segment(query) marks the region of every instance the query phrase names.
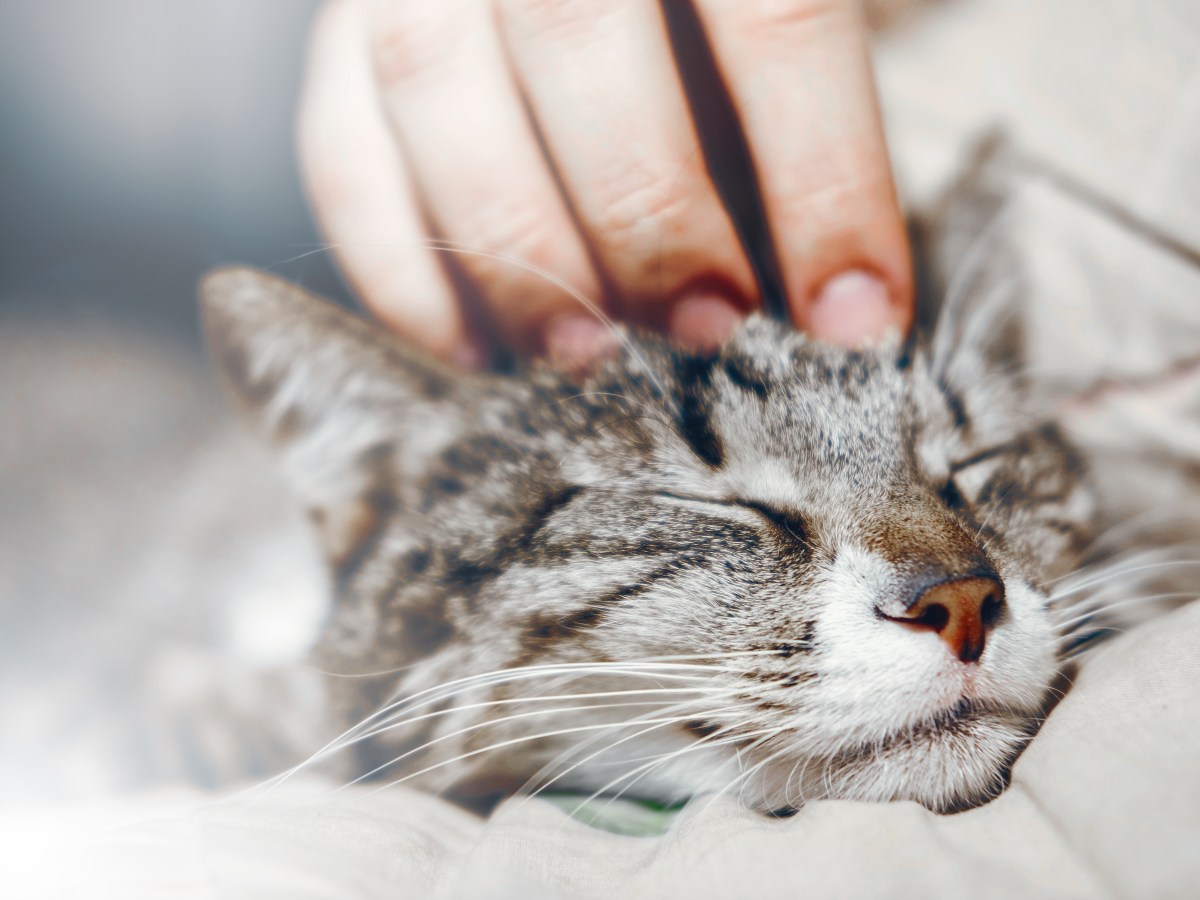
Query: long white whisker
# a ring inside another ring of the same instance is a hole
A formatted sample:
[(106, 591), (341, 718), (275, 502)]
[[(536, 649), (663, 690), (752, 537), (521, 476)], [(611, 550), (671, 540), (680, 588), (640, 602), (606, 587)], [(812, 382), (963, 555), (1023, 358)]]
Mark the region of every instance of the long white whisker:
[(656, 768), (682, 756), (699, 749), (711, 749), (741, 742), (745, 740), (776, 731), (775, 727), (742, 734), (730, 734), (736, 726), (730, 726), (725, 730), (726, 736), (719, 740), (711, 740), (717, 737), (717, 732), (694, 741), (685, 747), (659, 756), (644, 764), (613, 779), (576, 807), (576, 814), (592, 801), (606, 794), (624, 780), (629, 782), (607, 801), (601, 812), (607, 809), (638, 782)]
[(1154, 570), (1178, 566), (1200, 566), (1200, 560), (1177, 560), (1124, 568), (1098, 576), (1081, 584), (1075, 585), (1060, 593), (1050, 595), (1051, 603), (1056, 603), (1063, 598), (1076, 594), (1098, 583), (1126, 576), (1137, 572)]
[[(728, 794), (730, 790), (740, 782), (744, 782), (765, 766), (787, 752), (794, 751), (794, 747), (786, 746), (777, 752), (769, 755), (761, 762), (748, 769), (743, 767), (740, 748), (735, 744), (736, 758), (739, 768), (739, 774), (719, 790), (714, 793), (708, 802), (697, 815), (701, 815), (715, 802)], [(778, 726), (767, 733), (765, 737), (757, 739), (747, 750), (753, 749), (754, 745), (761, 745), (787, 732), (788, 728), (784, 726)]]
[(375, 728), (354, 738), (355, 743), (387, 732), (409, 727), (421, 721), (477, 709), (502, 706), (567, 700), (600, 699), (622, 696), (673, 694), (681, 693), (690, 694), (702, 694), (708, 692), (708, 687), (689, 687), (633, 689), (627, 690), (523, 696), (484, 701), (436, 710), (413, 717), (396, 720), (386, 720)]
[(1066, 629), (1079, 622), (1103, 616), (1115, 609), (1123, 608), (1128, 606), (1145, 604), (1160, 600), (1196, 597), (1196, 592), (1166, 592), (1130, 598), (1112, 603), (1101, 605), (1093, 609), (1089, 609), (1080, 614), (1061, 622), (1057, 622), (1056, 626), (1061, 629)]
[[(553, 274), (521, 258), (453, 241), (438, 239), (429, 239), (411, 244), (446, 253), (490, 259), (511, 265), (536, 275), (568, 295), (604, 324), (632, 356), (641, 363), (647, 377), (664, 396), (668, 396), (665, 387), (657, 377), (639, 348), (628, 336), (598, 305), (576, 288)], [(282, 260), (281, 264), (291, 263), (313, 255), (350, 246), (396, 248), (402, 245), (385, 242), (330, 242), (321, 247)]]
[(643, 366), (646, 376), (664, 396), (670, 396), (638, 347), (628, 336), (598, 305), (575, 288), (553, 274), (522, 259), (504, 254), (472, 247), (456, 242), (441, 240), (429, 241), (429, 246), (442, 251), (491, 259), (512, 265), (537, 275), (565, 292), (605, 325), (631, 355)]
[(527, 711), (497, 718), (484, 720), (435, 738), (407, 751), (348, 782), (343, 788), (358, 783), (414, 755), (422, 752), (436, 745), (471, 732), (526, 718), (555, 714), (643, 706), (662, 707), (661, 701), (653, 700), (627, 701), (608, 704), (586, 704), (569, 707), (560, 707)]
[[(427, 767), (384, 785), (372, 793), (396, 786), (427, 773), (478, 755), (529, 741), (605, 729), (628, 727), (628, 722), (617, 722), (615, 723), (598, 723), (521, 736), (500, 742), (462, 754)], [(651, 723), (661, 722), (663, 724), (690, 720), (692, 715), (648, 721)]]
[[(458, 692), (450, 688), (465, 689), (536, 677), (547, 674), (585, 675), (598, 673), (672, 680), (701, 679), (720, 667), (688, 664), (686, 660), (735, 658), (750, 655), (767, 655), (773, 652), (769, 651), (738, 651), (704, 654), (674, 654), (631, 661), (586, 663), (560, 663), (499, 669), (451, 680), (394, 700), (334, 738), (303, 761), (246, 791), (267, 787), (273, 790), (293, 775), (355, 742), (357, 733), (370, 727), (372, 722), (392, 714), (400, 708), (412, 709), (437, 701)], [(691, 675), (677, 671), (681, 669), (696, 673)]]
[[(566, 769), (556, 774), (530, 794), (531, 798), (543, 791), (556, 781), (560, 781), (573, 771), (620, 746), (666, 724), (719, 715), (736, 710), (738, 707), (726, 707), (713, 710), (707, 710), (691, 714), (667, 723), (661, 723), (642, 730), (609, 743), (576, 762)], [(576, 752), (581, 748), (575, 747), (569, 752)], [(540, 778), (543, 773), (539, 772), (535, 779)], [(635, 720), (631, 725), (638, 724)]]

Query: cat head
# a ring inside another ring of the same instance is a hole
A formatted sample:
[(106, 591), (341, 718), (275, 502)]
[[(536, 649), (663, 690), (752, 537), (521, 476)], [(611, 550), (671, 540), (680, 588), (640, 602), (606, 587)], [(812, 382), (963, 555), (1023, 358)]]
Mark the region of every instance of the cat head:
[(769, 320), (752, 319), (718, 353), (684, 353), (652, 337), (630, 338), (617, 359), (580, 378), (540, 368), (514, 378), (449, 370), (375, 327), (270, 276), (238, 268), (211, 275), (202, 289), (209, 342), (236, 393), (279, 449), (284, 470), (322, 535), (337, 593), (320, 650), (327, 666), (346, 673), (390, 671), (369, 691), (361, 678), (337, 682), (346, 716), (365, 722), (353, 735), (365, 768), (469, 799), (538, 784), (671, 801), (732, 787), (764, 811), (815, 798), (914, 799), (934, 809), (953, 809), (991, 796), (1043, 710), (1058, 667), (1057, 635), (1047, 585), (1073, 567), (1087, 540), (1093, 506), (1080, 460), (1054, 427), (1031, 413), (994, 318), (945, 316), (932, 337), (855, 352), (824, 346)]

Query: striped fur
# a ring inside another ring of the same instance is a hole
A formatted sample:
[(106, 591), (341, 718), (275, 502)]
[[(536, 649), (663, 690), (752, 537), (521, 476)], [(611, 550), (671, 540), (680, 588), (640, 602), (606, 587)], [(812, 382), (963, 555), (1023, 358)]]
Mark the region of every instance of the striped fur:
[[(1059, 664), (1046, 584), (1075, 567), (1088, 540), (1094, 510), (1083, 464), (1058, 431), (1030, 414), (1019, 380), (990, 365), (979, 334), (964, 332), (859, 352), (828, 348), (765, 320), (752, 320), (716, 355), (687, 355), (647, 336), (633, 339), (619, 359), (582, 378), (537, 368), (518, 378), (456, 374), (295, 287), (247, 269), (211, 275), (203, 291), (209, 340), (236, 393), (280, 450), (285, 471), (324, 537), (338, 595), (319, 653), (324, 668), (343, 673), (392, 672), (382, 678), (333, 680), (336, 712), (349, 727), (395, 699), (401, 704), (371, 721), (380, 733), (352, 745), (358, 771), (393, 780), (404, 777), (471, 802), (505, 794), (529, 783), (676, 800), (735, 784), (755, 806), (770, 811), (816, 797), (907, 798), (947, 810), (991, 796), (1043, 710)], [(923, 571), (966, 576), (982, 566), (1003, 579), (1007, 606), (977, 667), (959, 664), (931, 633), (915, 633), (884, 619)]]

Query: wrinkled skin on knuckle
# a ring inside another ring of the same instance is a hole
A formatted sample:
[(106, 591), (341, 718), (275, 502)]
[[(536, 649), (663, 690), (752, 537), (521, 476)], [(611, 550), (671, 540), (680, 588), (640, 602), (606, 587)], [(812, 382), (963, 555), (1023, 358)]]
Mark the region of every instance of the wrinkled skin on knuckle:
[(726, 15), (738, 22), (738, 28), (746, 38), (759, 45), (792, 45), (814, 34), (849, 26), (856, 15), (855, 0), (756, 0), (752, 4), (740, 0), (721, 0), (720, 5), (726, 7)]
[(664, 179), (635, 190), (618, 203), (609, 204), (596, 227), (597, 241), (604, 249), (606, 258), (617, 263), (610, 266), (620, 283), (639, 300), (657, 304), (666, 303), (692, 282), (709, 277), (750, 291), (738, 268), (739, 249), (736, 238), (720, 217), (720, 208), (708, 208), (694, 201), (695, 192), (675, 179)]
[(547, 39), (586, 36), (609, 11), (612, 5), (611, 0), (499, 0), (498, 5), (501, 16), (507, 21), (523, 29)]
[(462, 31), (441, 3), (429, 3), (422, 0), (398, 0), (394, 2), (373, 5), (369, 23), (370, 47), (375, 73), (381, 89), (385, 91), (422, 79), (436, 76), (454, 57), (452, 50)]
[(690, 224), (689, 215), (693, 210), (687, 183), (675, 175), (667, 176), (638, 172), (610, 180), (603, 193), (611, 198), (600, 206), (594, 224), (596, 239), (614, 258), (633, 260), (657, 253), (663, 244), (678, 243), (679, 237), (687, 232)]
[(457, 257), (474, 279), (485, 291), (501, 295), (506, 299), (521, 298), (522, 302), (512, 308), (515, 317), (528, 322), (538, 322), (564, 293), (538, 273), (545, 272), (575, 286), (584, 281), (586, 273), (579, 271), (569, 249), (570, 236), (556, 232), (550, 224), (558, 218), (546, 210), (512, 196), (506, 198), (494, 197), (474, 209), (469, 220), (459, 223), (457, 233), (465, 248), (480, 251)]

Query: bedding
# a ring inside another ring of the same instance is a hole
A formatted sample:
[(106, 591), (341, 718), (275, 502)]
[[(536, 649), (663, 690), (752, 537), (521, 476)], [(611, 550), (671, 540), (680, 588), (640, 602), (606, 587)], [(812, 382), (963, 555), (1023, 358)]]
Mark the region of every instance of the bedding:
[[(328, 784), (288, 782), (273, 790), (223, 798), (167, 792), (90, 808), (0, 812), (0, 847), (8, 858), (5, 894), (12, 897), (173, 898), (521, 898), (690, 898), (761, 896), (848, 897), (1188, 897), (1200, 887), (1200, 605), (1194, 602), (1114, 640), (1081, 665), (1074, 685), (1015, 768), (1010, 789), (986, 807), (942, 817), (911, 803), (880, 805), (835, 801), (813, 803), (788, 820), (770, 820), (748, 812), (731, 799), (701, 800), (684, 810), (668, 834), (650, 837), (623, 836), (584, 825), (547, 800), (512, 800), (487, 823), (444, 801), (402, 788), (380, 791), (364, 785), (334, 793)], [(624, 814), (633, 819), (645, 812), (630, 803)]]

